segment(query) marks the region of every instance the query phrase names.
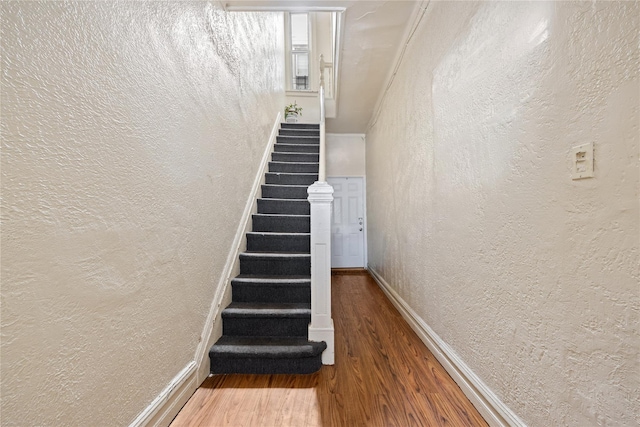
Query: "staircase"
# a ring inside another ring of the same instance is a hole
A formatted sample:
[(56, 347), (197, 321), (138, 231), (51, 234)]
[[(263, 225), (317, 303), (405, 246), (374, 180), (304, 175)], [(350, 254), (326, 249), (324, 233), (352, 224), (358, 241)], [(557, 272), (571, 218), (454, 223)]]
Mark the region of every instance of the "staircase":
[(212, 374), (306, 374), (318, 371), (322, 365), (321, 356), (326, 347), (326, 342), (309, 342), (308, 327), (311, 319), (310, 206), (307, 200), (307, 188), (318, 179), (319, 126), (312, 124), (295, 124), (283, 123), (275, 147), (262, 190), (262, 198), (257, 200), (257, 212), (252, 219), (252, 232), (247, 233), (247, 250), (240, 255), (240, 274), (232, 280), (232, 303), (222, 311), (223, 335), (209, 350)]

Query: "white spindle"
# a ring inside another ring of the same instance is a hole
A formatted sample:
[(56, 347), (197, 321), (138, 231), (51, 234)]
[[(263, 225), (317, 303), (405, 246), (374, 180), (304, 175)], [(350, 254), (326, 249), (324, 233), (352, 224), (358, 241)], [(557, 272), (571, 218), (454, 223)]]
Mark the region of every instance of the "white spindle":
[(325, 108), (324, 91), (324, 87), (320, 86), (319, 92), (320, 104), (320, 123), (319, 128), (320, 136), (319, 159), (319, 175), (318, 179), (321, 183), (326, 181), (326, 169), (325, 160), (326, 152), (325, 129)]

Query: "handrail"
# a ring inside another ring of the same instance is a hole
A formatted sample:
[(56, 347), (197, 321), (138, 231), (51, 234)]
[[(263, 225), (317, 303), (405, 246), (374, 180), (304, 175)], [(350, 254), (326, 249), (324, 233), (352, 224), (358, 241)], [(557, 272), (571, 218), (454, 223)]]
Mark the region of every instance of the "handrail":
[(324, 61), (324, 57), (321, 53), (320, 58), (320, 72), (319, 93), (320, 115), (319, 134), (320, 132), (319, 170), (319, 175), (318, 180), (321, 182), (326, 182), (326, 166), (325, 158), (326, 154), (325, 127), (325, 119), (326, 115), (325, 106), (325, 94), (324, 71), (328, 64)]
[(321, 182), (326, 182), (326, 163), (325, 159), (326, 157), (325, 124), (325, 102), (324, 87), (322, 82), (319, 89), (320, 115), (320, 124), (319, 126), (320, 130), (320, 134), (319, 161), (319, 173), (318, 180)]
[[(323, 53), (320, 56), (320, 82), (319, 86), (325, 89), (324, 94), (325, 92), (325, 97), (334, 98), (335, 92), (335, 79), (332, 77), (333, 73), (333, 62), (325, 62)], [(329, 75), (330, 79), (329, 80), (329, 86), (328, 91), (325, 84), (325, 75), (324, 70), (328, 68), (332, 71)]]

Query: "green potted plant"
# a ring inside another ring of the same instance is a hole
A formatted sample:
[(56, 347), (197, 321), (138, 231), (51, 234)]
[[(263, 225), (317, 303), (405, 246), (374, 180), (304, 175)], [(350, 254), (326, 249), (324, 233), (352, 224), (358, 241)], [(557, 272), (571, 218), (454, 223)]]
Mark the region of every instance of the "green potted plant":
[(297, 102), (295, 102), (291, 104), (286, 106), (284, 111), (285, 115), (285, 121), (288, 123), (296, 123), (298, 120), (298, 116), (302, 116), (302, 107), (298, 107)]

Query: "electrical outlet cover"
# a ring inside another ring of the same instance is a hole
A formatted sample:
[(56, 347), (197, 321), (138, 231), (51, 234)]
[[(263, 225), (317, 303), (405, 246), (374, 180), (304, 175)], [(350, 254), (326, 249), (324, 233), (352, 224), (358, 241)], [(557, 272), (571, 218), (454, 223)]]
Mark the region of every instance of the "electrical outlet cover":
[(574, 147), (571, 149), (572, 173), (572, 179), (575, 180), (587, 178), (592, 178), (594, 175), (594, 152), (593, 143), (589, 143)]

